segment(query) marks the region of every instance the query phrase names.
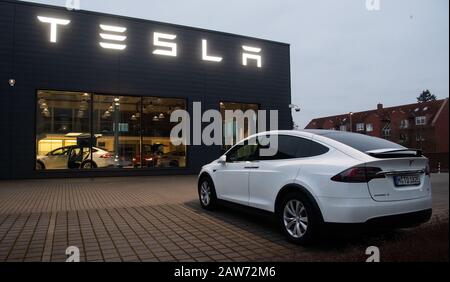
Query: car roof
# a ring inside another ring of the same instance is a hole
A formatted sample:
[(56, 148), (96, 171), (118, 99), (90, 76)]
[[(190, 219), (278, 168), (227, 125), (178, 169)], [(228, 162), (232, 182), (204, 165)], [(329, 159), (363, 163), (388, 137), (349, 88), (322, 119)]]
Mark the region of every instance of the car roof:
[(67, 149), (71, 148), (76, 147), (75, 145), (71, 145), (69, 146), (65, 146), (57, 148), (51, 151), (54, 151), (62, 149)]
[(337, 134), (346, 134), (351, 135), (360, 133), (354, 133), (342, 131), (314, 129), (315, 130), (279, 130), (262, 132), (251, 136), (243, 140), (251, 139), (250, 138), (263, 135), (271, 134), (288, 135), (301, 137), (308, 138), (317, 142), (321, 143), (338, 150), (346, 154), (355, 158), (364, 161), (369, 161), (372, 157), (349, 146), (338, 141), (328, 138), (330, 137), (325, 136), (332, 133)]
[[(62, 149), (77, 148), (81, 147), (77, 145), (71, 145), (69, 146), (65, 146), (57, 148), (52, 151), (54, 151)], [(92, 148), (98, 150), (105, 150), (94, 146), (93, 146)], [(90, 148), (91, 147), (84, 147), (86, 148)]]
[(338, 133), (342, 132), (344, 134), (356, 134), (358, 133), (343, 132), (345, 131), (327, 130), (315, 129), (309, 130), (311, 129), (306, 129), (304, 130), (278, 130), (261, 132), (254, 135), (252, 136), (257, 136), (269, 134), (274, 134), (291, 135), (295, 136), (311, 138), (315, 135), (326, 136), (327, 134), (334, 133), (338, 132)]
[(315, 134), (306, 131), (300, 130), (274, 130), (270, 131), (260, 132), (251, 136), (249, 136), (250, 138), (252, 137), (270, 134), (289, 135), (305, 137), (311, 137)]
[(341, 131), (332, 130), (318, 129), (306, 129), (301, 131), (307, 132), (318, 135), (324, 135), (330, 133), (332, 133), (341, 132), (345, 134), (345, 133), (349, 133), (351, 132)]
[(267, 134), (282, 134), (300, 136), (304, 136), (311, 137), (315, 135), (324, 136), (326, 137), (326, 135), (331, 134), (353, 135), (357, 135), (361, 133), (359, 133), (344, 131), (333, 130), (319, 129), (306, 129), (302, 130), (279, 130), (262, 132), (254, 135), (257, 136)]

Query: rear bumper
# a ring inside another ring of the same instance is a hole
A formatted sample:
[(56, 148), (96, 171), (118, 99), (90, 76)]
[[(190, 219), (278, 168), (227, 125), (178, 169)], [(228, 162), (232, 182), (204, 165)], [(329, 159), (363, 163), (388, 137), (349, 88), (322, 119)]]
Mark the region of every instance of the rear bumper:
[(335, 198), (327, 197), (319, 198), (319, 205), (321, 209), (324, 221), (328, 223), (363, 223), (377, 221), (377, 219), (388, 218), (405, 215), (426, 211), (432, 209), (432, 199), (431, 194), (429, 196), (422, 198), (409, 200), (388, 202), (377, 202), (370, 198), (353, 199), (343, 198)]
[(388, 227), (392, 226), (395, 227), (408, 227), (413, 226), (424, 223), (430, 220), (432, 213), (432, 209), (428, 209), (426, 210), (420, 211), (403, 214), (387, 216), (369, 219), (366, 223), (372, 225), (377, 226)]

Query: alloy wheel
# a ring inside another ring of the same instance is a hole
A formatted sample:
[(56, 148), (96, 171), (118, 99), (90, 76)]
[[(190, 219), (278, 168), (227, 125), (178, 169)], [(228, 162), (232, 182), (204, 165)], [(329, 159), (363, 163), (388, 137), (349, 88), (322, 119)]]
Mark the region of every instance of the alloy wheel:
[(307, 212), (302, 202), (296, 199), (292, 199), (286, 203), (283, 213), (283, 219), (284, 225), (290, 236), (297, 239), (303, 237), (307, 231), (308, 227), (308, 217)]
[(210, 204), (211, 198), (211, 189), (209, 184), (208, 181), (204, 181), (201, 185), (200, 193), (200, 197), (202, 202), (204, 206), (208, 206)]
[(85, 162), (87, 163), (83, 164), (83, 169), (91, 169), (92, 168), (92, 164), (89, 162)]

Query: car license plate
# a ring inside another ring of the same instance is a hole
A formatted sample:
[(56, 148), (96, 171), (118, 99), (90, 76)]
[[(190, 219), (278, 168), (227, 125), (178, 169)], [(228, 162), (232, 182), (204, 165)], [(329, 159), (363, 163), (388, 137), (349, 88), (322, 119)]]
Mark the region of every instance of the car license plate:
[(420, 176), (418, 175), (407, 175), (405, 176), (396, 176), (394, 177), (394, 181), (396, 186), (411, 186), (420, 185)]

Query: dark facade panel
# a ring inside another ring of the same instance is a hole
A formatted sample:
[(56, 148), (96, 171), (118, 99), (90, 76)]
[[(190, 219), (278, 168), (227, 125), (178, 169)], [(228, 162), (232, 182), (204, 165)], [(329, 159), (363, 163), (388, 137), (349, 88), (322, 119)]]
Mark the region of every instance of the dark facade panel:
[[(9, 149), (0, 151), (3, 160), (13, 155), (10, 161), (0, 163), (0, 178), (27, 178), (61, 176), (81, 176), (112, 175), (110, 171), (81, 172), (65, 171), (38, 173), (34, 170), (35, 158), (35, 123), (36, 91), (40, 89), (91, 92), (105, 94), (185, 98), (190, 111), (195, 100), (203, 103), (203, 110), (219, 108), (219, 101), (250, 103), (259, 104), (261, 109), (267, 110), (274, 109), (279, 110), (280, 129), (288, 129), (291, 125), (291, 114), (288, 108), (290, 101), (290, 69), (289, 46), (285, 44), (173, 25), (81, 11), (71, 12), (61, 8), (25, 3), (1, 2), (0, 50), (2, 57), (9, 60), (0, 60), (0, 74), (4, 82), (13, 68), (17, 85), (12, 89), (2, 82), (2, 112), (1, 131), (10, 133), (8, 140), (0, 139), (1, 147)], [(187, 152), (187, 169), (114, 171), (114, 175), (128, 175), (178, 173), (195, 173), (206, 163), (218, 157), (220, 153), (220, 147), (190, 146)], [(126, 49), (122, 51), (102, 49), (99, 45), (100, 24), (126, 26)], [(177, 34), (178, 57), (157, 56), (153, 54), (153, 32)], [(262, 47), (263, 68), (242, 65), (242, 45)], [(58, 41), (55, 45), (49, 42), (49, 25), (38, 21), (37, 16), (44, 16), (71, 19), (70, 25), (58, 27)], [(220, 63), (201, 61), (201, 39), (207, 39), (211, 53), (222, 56), (224, 60)], [(4, 94), (13, 90), (14, 100), (9, 100)]]
[(10, 167), (12, 151), (10, 145), (11, 122), (10, 111), (10, 106), (14, 95), (13, 88), (9, 86), (8, 80), (12, 77), (13, 67), (12, 69), (13, 61), (12, 51), (13, 49), (13, 38), (14, 34), (13, 29), (14, 5), (9, 3), (0, 2), (0, 65), (0, 75), (1, 79), (0, 86), (0, 127), (2, 134), (2, 138), (0, 138), (0, 179), (5, 179), (10, 177)]

